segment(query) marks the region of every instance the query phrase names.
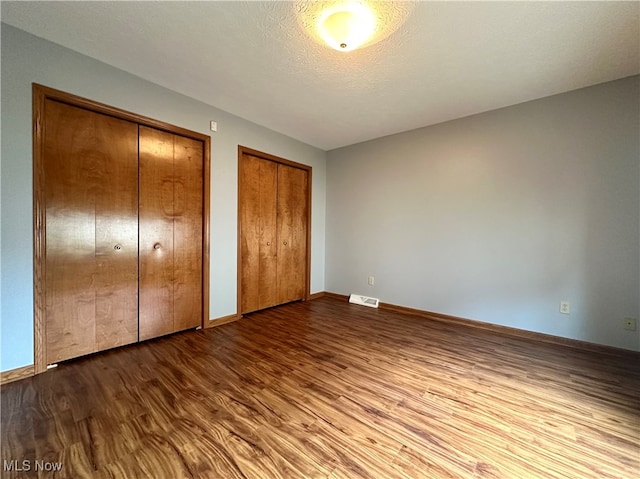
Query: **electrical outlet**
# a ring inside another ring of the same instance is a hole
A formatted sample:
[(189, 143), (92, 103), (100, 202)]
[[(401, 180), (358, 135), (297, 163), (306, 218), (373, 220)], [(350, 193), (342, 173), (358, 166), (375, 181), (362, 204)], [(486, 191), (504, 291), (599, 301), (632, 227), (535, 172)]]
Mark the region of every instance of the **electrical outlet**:
[(374, 276), (369, 276), (368, 279), (368, 283), (371, 287), (372, 286), (375, 284), (375, 280)]
[(567, 301), (561, 301), (559, 311), (563, 314), (570, 314), (570, 303)]
[(624, 329), (630, 331), (636, 331), (637, 327), (637, 322), (636, 318), (634, 318), (628, 317), (624, 319)]

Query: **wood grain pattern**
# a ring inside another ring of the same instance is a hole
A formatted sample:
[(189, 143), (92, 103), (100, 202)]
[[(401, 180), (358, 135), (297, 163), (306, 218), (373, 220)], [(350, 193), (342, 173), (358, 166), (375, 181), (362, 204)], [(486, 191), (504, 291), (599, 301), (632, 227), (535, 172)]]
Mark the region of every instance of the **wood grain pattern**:
[(173, 273), (174, 285), (174, 305), (173, 332), (200, 326), (203, 318), (202, 305), (203, 277), (202, 273), (203, 257), (203, 144), (199, 141), (174, 135), (174, 269)]
[(277, 195), (277, 236), (278, 240), (277, 265), (277, 304), (280, 304), (305, 298), (305, 285), (307, 258), (307, 227), (308, 210), (307, 195), (308, 188), (306, 171), (301, 169), (281, 164), (278, 168)]
[(202, 180), (203, 184), (203, 206), (202, 229), (202, 264), (201, 268), (202, 284), (202, 315), (201, 324), (204, 329), (210, 319), (210, 306), (209, 302), (210, 298), (210, 220), (211, 215), (210, 174), (210, 152), (211, 148), (210, 141), (210, 137), (202, 135), (200, 139), (203, 145), (203, 176)]
[(240, 154), (238, 162), (238, 249), (240, 258), (238, 272), (239, 279), (238, 286), (238, 297), (240, 298), (238, 308), (239, 313), (257, 310), (260, 306), (259, 292), (260, 288), (260, 246), (261, 236), (259, 219), (260, 213), (260, 160), (254, 160), (253, 156)]
[(242, 316), (235, 314), (224, 316), (214, 319), (210, 319), (205, 328), (211, 328), (221, 326), (225, 324), (239, 320)]
[(46, 98), (46, 90), (35, 83), (32, 87), (33, 131), (33, 228), (34, 254), (34, 373), (38, 374), (45, 371), (47, 366), (46, 355), (46, 293), (45, 280), (46, 258), (46, 232), (45, 228), (46, 216), (44, 163), (44, 121)]
[(202, 275), (203, 247), (203, 142), (140, 125), (140, 206), (139, 210), (140, 238), (140, 339), (143, 340), (202, 325), (203, 309), (203, 279)]
[[(102, 158), (99, 164), (101, 171), (95, 185), (95, 253), (98, 273), (95, 278), (96, 351), (99, 351), (135, 342), (138, 336), (137, 314), (138, 310), (138, 266), (137, 262), (138, 250), (138, 226), (137, 222), (138, 204), (138, 171), (136, 126), (127, 121), (108, 117), (107, 125), (98, 125), (104, 136), (104, 141), (112, 146), (126, 144), (126, 161), (121, 145), (118, 152), (119, 156), (115, 161), (110, 158)], [(122, 125), (126, 126), (126, 136), (122, 133)]]
[(254, 219), (258, 224), (259, 237), (258, 250), (259, 259), (258, 288), (258, 310), (278, 304), (277, 279), (277, 253), (278, 249), (277, 220), (277, 164), (267, 160), (251, 157), (253, 161), (259, 161), (259, 208), (258, 217)]
[(43, 153), (46, 247), (45, 272), (46, 360), (48, 364), (137, 341), (137, 125), (129, 122), (47, 99), (45, 105)]
[(240, 240), (242, 260), (240, 285), (242, 293), (241, 312), (250, 312), (277, 304), (276, 278), (277, 254), (276, 210), (277, 188), (277, 164), (251, 155), (243, 155), (239, 160), (239, 198)]
[(310, 168), (302, 165), (240, 147), (238, 173), (239, 178), (238, 251), (239, 261), (238, 304), (240, 313), (246, 313), (284, 303), (307, 298), (309, 289), (310, 239)]
[(174, 136), (170, 133), (147, 127), (139, 126), (139, 266), (140, 270), (139, 287), (139, 339), (144, 340), (173, 332), (174, 308)]
[(325, 296), (325, 292), (324, 291), (320, 291), (309, 295), (308, 298), (310, 300), (318, 299), (323, 297)]
[(195, 333), (178, 334), (69, 362), (47, 373), (3, 386), (0, 392), (2, 460), (59, 460), (64, 468), (56, 475), (5, 471), (2, 477), (115, 478), (428, 478), (490, 478), (565, 479), (636, 478), (640, 465), (640, 354), (629, 352), (595, 353), (440, 321), (423, 321), (404, 313), (360, 307), (327, 296), (310, 302), (298, 302), (250, 314), (249, 318)]
[[(200, 280), (202, 285), (200, 295), (201, 324), (205, 324), (209, 317), (209, 272), (210, 158), (210, 137), (185, 129), (58, 90), (33, 83), (33, 146), (34, 156), (33, 171), (34, 193), (34, 370), (36, 374), (46, 371), (47, 363), (47, 351), (46, 244), (46, 215), (45, 134), (47, 130), (45, 106), (52, 102), (75, 107), (86, 112), (95, 112), (113, 120), (120, 119), (135, 125), (143, 125), (156, 129), (169, 132), (182, 138), (193, 140), (198, 144), (202, 153), (202, 161), (200, 168), (202, 179), (200, 186), (202, 196), (200, 225), (201, 237), (198, 242), (201, 246), (201, 269)], [(108, 281), (100, 286), (100, 290), (97, 295), (98, 313), (97, 318), (106, 319), (109, 314), (116, 317), (120, 315), (119, 308), (126, 310), (131, 304), (125, 301), (111, 305), (107, 300), (111, 290), (118, 289), (118, 281)], [(104, 241), (110, 234), (130, 229), (129, 225), (122, 229), (120, 224), (111, 223), (106, 217), (97, 221), (96, 239)], [(98, 212), (109, 206), (111, 194), (122, 185), (110, 175), (105, 184), (108, 194), (98, 197)], [(107, 348), (116, 345), (109, 333), (109, 328), (102, 327), (100, 321), (97, 324), (97, 335), (99, 342), (99, 348)], [(109, 173), (117, 173), (111, 169), (114, 165), (104, 164), (104, 168)], [(113, 266), (112, 261), (101, 261), (109, 269)], [(121, 143), (122, 139), (117, 132), (114, 144)], [(129, 334), (130, 330), (128, 322), (121, 330)], [(118, 196), (117, 202), (129, 196)], [(109, 259), (102, 254), (102, 260)], [(113, 150), (117, 148), (113, 145), (109, 145)]]
[(30, 365), (21, 367), (1, 372), (0, 375), (0, 385), (7, 384), (11, 382), (33, 376), (35, 371), (34, 365)]

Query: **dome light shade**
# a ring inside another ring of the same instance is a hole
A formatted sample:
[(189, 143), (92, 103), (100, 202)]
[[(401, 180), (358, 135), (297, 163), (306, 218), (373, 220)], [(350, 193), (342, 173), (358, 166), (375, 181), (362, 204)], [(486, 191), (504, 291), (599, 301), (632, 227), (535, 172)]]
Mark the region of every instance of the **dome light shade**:
[(318, 23), (318, 27), (320, 34), (326, 43), (333, 48), (340, 51), (351, 51), (364, 44), (372, 35), (375, 29), (375, 19), (373, 14), (369, 8), (362, 4), (356, 3), (338, 6), (323, 13), (320, 18)]

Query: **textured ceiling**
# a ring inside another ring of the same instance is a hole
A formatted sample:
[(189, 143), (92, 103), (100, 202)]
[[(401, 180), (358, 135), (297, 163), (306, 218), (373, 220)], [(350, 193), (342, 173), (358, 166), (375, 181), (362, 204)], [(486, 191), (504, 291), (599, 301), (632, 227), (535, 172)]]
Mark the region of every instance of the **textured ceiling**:
[(640, 73), (640, 2), (371, 2), (388, 25), (380, 30), (378, 39), (364, 48), (349, 53), (337, 52), (321, 44), (309, 29), (319, 11), (319, 2), (1, 2), (2, 21), (171, 89), (326, 150)]

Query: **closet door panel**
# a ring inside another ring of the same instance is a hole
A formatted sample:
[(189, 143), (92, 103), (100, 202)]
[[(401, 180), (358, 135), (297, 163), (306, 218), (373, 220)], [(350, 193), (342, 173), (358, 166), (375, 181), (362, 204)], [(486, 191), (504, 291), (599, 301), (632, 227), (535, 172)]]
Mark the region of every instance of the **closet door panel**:
[[(46, 360), (48, 364), (94, 352), (109, 347), (131, 343), (137, 339), (137, 125), (133, 123), (47, 99), (45, 105), (43, 145), (44, 192), (46, 239), (44, 285), (46, 328)], [(110, 226), (111, 221), (119, 222), (117, 228)]]
[(174, 207), (174, 135), (151, 128), (139, 126), (139, 261), (140, 265), (139, 292), (139, 339), (144, 340), (173, 332), (174, 280), (173, 276), (174, 262), (174, 229), (173, 225)]
[(240, 179), (240, 222), (243, 230), (240, 232), (242, 261), (241, 281), (242, 298), (241, 313), (253, 311), (277, 304), (276, 287), (276, 255), (277, 249), (276, 224), (276, 164), (250, 155), (243, 155), (239, 169)]
[[(96, 187), (96, 260), (98, 273), (96, 277), (96, 330), (97, 350), (103, 350), (134, 342), (138, 339), (138, 173), (137, 151), (137, 136), (133, 138), (133, 132), (137, 130), (137, 125), (130, 124), (127, 150), (131, 152), (127, 162), (115, 161), (104, 162), (104, 175)], [(122, 141), (118, 131), (112, 131), (105, 136), (112, 142)]]
[(203, 144), (199, 141), (174, 135), (174, 321), (173, 330), (177, 331), (200, 326), (202, 319), (202, 249), (203, 233), (202, 228), (203, 206)]
[(277, 199), (277, 227), (278, 243), (277, 280), (278, 304), (303, 299), (305, 295), (307, 229), (307, 200), (308, 196), (307, 171), (281, 164), (278, 166)]
[(277, 305), (277, 284), (276, 280), (277, 270), (277, 233), (276, 229), (277, 165), (273, 162), (266, 160), (260, 160), (260, 198), (259, 229), (260, 233), (259, 250), (260, 271), (259, 276), (259, 308), (261, 309)]
[(240, 287), (242, 292), (240, 310), (244, 313), (259, 309), (259, 282), (260, 262), (259, 245), (261, 238), (259, 217), (260, 213), (260, 164), (259, 159), (245, 155), (240, 158), (239, 171), (239, 205), (241, 230), (239, 231), (242, 262), (240, 274)]

